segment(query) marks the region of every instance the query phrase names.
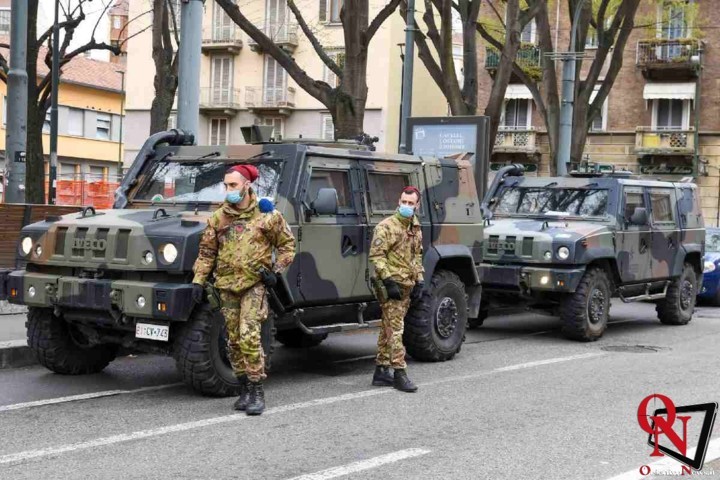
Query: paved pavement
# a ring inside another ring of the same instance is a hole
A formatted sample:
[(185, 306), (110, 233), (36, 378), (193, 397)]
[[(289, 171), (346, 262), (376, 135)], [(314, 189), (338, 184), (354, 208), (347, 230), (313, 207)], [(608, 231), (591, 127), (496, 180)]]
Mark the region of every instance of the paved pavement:
[[(421, 388), (416, 394), (405, 394), (386, 388), (371, 388), (375, 334), (368, 332), (332, 336), (319, 347), (305, 350), (278, 349), (267, 388), (268, 412), (255, 419), (229, 410), (233, 400), (201, 398), (180, 384), (171, 358), (145, 356), (119, 358), (101, 374), (82, 377), (59, 376), (36, 366), (0, 371), (0, 478), (346, 478), (438, 478), (589, 479), (640, 478), (639, 467), (649, 465), (661, 474), (636, 418), (638, 403), (652, 392), (666, 393), (680, 406), (720, 400), (718, 341), (720, 337), (720, 310), (701, 308), (689, 326), (663, 327), (655, 318), (652, 304), (613, 305), (613, 323), (602, 340), (589, 344), (567, 341), (560, 335), (555, 318), (529, 314), (490, 318), (482, 329), (470, 332), (461, 353), (453, 361), (433, 364), (410, 362), (409, 371)], [(704, 473), (720, 472), (720, 433), (715, 433)]]

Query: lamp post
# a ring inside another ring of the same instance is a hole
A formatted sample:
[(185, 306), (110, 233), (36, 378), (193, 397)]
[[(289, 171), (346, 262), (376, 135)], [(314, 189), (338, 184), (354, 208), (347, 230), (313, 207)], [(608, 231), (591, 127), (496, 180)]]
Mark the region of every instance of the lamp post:
[[(405, 59), (404, 52), (405, 43), (398, 43), (397, 45), (400, 50), (400, 57), (402, 66), (401, 73), (401, 89), (400, 93), (401, 95), (401, 99), (399, 107), (399, 118), (402, 119), (402, 109), (403, 103), (402, 104), (404, 81), (404, 63)], [(398, 151), (400, 152), (401, 147), (402, 125), (402, 120), (399, 122), (398, 129), (399, 136), (398, 139)]]
[(124, 112), (125, 98), (126, 97), (125, 88), (124, 78), (125, 72), (122, 70), (117, 70), (116, 72), (121, 75), (121, 97), (120, 120), (118, 151), (117, 179), (119, 183), (122, 177), (123, 163), (122, 155), (124, 142), (123, 135)]
[(56, 0), (54, 7), (54, 21), (52, 33), (53, 43), (52, 61), (51, 112), (50, 153), (49, 183), (48, 200), (48, 204), (56, 204), (56, 198), (57, 155), (58, 119), (58, 99), (59, 77), (59, 0)]
[(407, 153), (407, 121), (411, 114), (412, 102), (414, 56), (415, 6), (414, 8), (415, 0), (407, 0), (405, 51), (403, 63), (402, 94), (402, 100), (400, 124), (400, 153)]

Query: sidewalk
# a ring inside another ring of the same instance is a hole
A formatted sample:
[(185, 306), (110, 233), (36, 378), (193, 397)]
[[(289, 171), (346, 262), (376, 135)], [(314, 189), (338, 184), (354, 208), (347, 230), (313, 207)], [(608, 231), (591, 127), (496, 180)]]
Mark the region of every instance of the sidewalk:
[(0, 369), (26, 366), (35, 364), (36, 360), (34, 354), (27, 345), (25, 325), (26, 317), (25, 313), (21, 313), (24, 309), (9, 305), (5, 302), (0, 302)]

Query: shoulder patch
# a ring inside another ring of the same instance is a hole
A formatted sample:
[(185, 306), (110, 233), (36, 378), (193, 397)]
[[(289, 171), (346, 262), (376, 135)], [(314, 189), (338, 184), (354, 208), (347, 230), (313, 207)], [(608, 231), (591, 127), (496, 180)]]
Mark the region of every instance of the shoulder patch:
[(383, 243), (381, 239), (380, 238), (376, 238), (378, 239), (375, 239), (374, 244), (375, 246), (379, 246)]

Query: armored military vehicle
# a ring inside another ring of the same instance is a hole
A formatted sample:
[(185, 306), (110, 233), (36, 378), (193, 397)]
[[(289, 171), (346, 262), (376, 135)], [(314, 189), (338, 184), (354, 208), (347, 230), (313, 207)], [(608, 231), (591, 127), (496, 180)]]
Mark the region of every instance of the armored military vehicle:
[(567, 177), (525, 177), (521, 165), (506, 166), (498, 172), (483, 201), (486, 222), (482, 268), (483, 312), (473, 325), (480, 325), (492, 303), (518, 303), (518, 296), (529, 305), (558, 310), (564, 334), (571, 339), (591, 342), (601, 337), (607, 326), (611, 296), (617, 296), (625, 302), (654, 301), (660, 321), (665, 324), (680, 325), (688, 323), (692, 318), (697, 290), (702, 278), (705, 235), (697, 188), (694, 184), (647, 180), (633, 177), (629, 172), (602, 171), (601, 165), (580, 165)]
[(27, 339), (42, 365), (60, 374), (98, 373), (114, 359), (120, 346), (173, 355), (184, 381), (205, 395), (236, 395), (239, 387), (227, 360), (223, 317), (205, 304), (194, 305), (190, 295), (193, 264), (197, 256), (199, 238), (211, 213), (224, 199), (223, 177), (228, 166), (252, 162), (261, 173), (253, 188), (260, 197), (271, 198), (290, 224), (297, 243), (297, 256), (269, 298), (274, 314), (264, 326), (284, 345), (299, 347), (319, 344), (329, 333), (375, 326), (381, 313), (370, 287), (374, 272), (367, 259), (374, 226), (396, 209), (399, 193), (405, 185), (417, 185), (423, 194), (419, 217), (423, 229), (426, 290), (407, 315), (404, 336), (409, 355), (421, 361), (449, 360), (462, 348), (468, 316), (478, 316), (481, 288), (477, 266), (481, 259), (482, 216), (471, 165), (464, 157), (439, 159), (377, 153), (364, 145), (311, 142), (262, 143), (233, 146), (193, 146), (192, 136), (176, 130), (150, 136), (118, 189), (113, 210), (96, 211), (89, 207), (80, 213), (48, 218), (23, 229), (17, 252), (21, 270), (10, 272), (5, 279), (9, 302), (28, 305)]

